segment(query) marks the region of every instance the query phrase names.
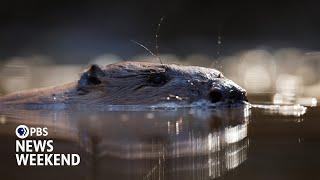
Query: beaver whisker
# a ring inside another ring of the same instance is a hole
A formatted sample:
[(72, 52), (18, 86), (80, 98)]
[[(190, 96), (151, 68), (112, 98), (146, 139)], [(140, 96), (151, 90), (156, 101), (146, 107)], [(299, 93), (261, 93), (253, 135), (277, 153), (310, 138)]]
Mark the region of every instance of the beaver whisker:
[(144, 85), (140, 85), (132, 90), (136, 91), (148, 85), (142, 84)]

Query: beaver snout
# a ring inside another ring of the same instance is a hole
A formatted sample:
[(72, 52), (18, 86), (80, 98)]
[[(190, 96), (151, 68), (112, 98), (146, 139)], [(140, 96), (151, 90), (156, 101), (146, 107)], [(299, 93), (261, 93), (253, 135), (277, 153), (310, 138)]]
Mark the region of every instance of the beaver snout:
[(241, 91), (236, 89), (233, 89), (226, 93), (219, 89), (212, 89), (209, 93), (209, 98), (212, 103), (222, 102), (235, 103), (233, 102), (244, 101), (248, 101), (247, 96), (246, 98), (246, 93), (245, 91)]
[(235, 90), (231, 90), (229, 93), (229, 97), (228, 99), (232, 101), (248, 101), (247, 97), (246, 96), (246, 91)]

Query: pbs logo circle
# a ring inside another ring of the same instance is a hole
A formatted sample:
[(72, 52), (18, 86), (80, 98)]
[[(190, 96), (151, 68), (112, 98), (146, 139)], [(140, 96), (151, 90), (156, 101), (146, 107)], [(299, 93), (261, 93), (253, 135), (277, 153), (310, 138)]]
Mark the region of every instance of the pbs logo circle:
[(28, 137), (29, 133), (29, 128), (25, 125), (21, 125), (17, 126), (17, 127), (15, 131), (17, 137), (21, 139), (23, 139), (27, 137)]

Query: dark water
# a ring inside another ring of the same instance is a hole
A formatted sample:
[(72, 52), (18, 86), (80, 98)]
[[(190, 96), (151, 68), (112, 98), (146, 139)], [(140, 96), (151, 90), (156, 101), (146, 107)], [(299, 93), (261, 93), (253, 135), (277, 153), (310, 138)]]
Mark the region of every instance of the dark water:
[[(185, 109), (166, 111), (161, 110), (149, 111), (114, 111), (110, 112), (82, 111), (43, 111), (3, 110), (0, 117), (0, 147), (1, 163), (0, 167), (1, 179), (98, 179), (195, 179), (320, 179), (320, 118), (320, 107), (313, 107), (307, 108), (306, 112), (299, 107), (289, 107), (263, 108), (251, 108), (243, 107), (227, 109), (214, 108), (210, 109)], [(34, 127), (48, 127), (49, 136), (41, 139), (54, 139), (54, 153), (78, 153), (81, 157), (80, 166), (70, 167), (18, 167), (15, 158), (15, 129), (19, 123)]]

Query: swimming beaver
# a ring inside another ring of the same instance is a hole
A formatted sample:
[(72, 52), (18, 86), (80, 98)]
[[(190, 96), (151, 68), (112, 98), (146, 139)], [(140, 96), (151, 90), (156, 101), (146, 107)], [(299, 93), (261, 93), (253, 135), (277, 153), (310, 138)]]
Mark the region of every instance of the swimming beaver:
[(178, 104), (188, 104), (202, 99), (214, 103), (222, 102), (230, 104), (231, 103), (247, 101), (245, 90), (230, 80), (224, 77), (221, 72), (214, 69), (194, 66), (185, 66), (170, 64), (166, 64), (139, 62), (122, 62), (120, 63), (112, 64), (102, 68), (97, 65), (91, 65), (81, 76), (78, 82), (71, 83), (57, 87), (34, 90), (14, 93), (0, 98), (0, 104), (5, 105), (57, 105), (59, 104), (64, 106), (81, 105), (151, 105), (166, 102), (174, 102)]

